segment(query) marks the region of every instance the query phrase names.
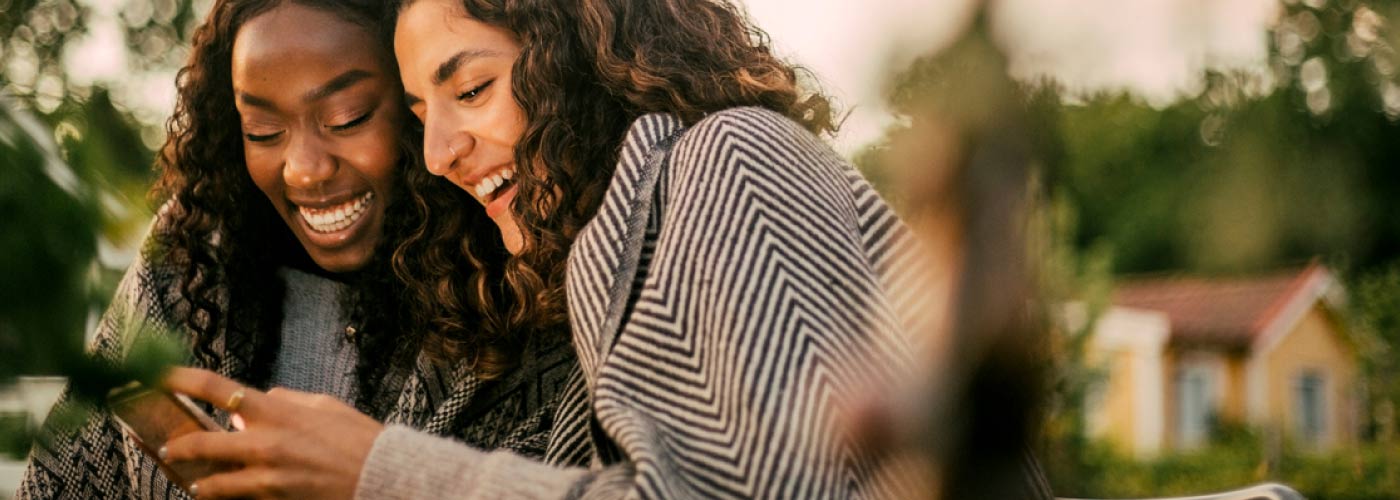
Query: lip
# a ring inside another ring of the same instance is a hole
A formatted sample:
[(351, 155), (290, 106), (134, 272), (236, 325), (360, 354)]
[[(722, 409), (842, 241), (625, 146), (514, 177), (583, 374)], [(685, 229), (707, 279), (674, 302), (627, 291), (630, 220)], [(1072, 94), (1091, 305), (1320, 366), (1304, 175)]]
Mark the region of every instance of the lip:
[(513, 184), (509, 188), (486, 204), (486, 213), (489, 218), (496, 220), (502, 215), (509, 211), (511, 203), (515, 196), (518, 186)]
[(378, 195), (368, 201), (369, 206), (364, 208), (365, 213), (346, 227), (333, 232), (319, 232), (299, 213), (298, 206), (309, 208), (315, 210), (333, 207), (352, 201), (370, 191), (367, 190), (358, 194), (352, 193), (342, 196), (316, 198), (312, 200), (302, 199), (305, 203), (300, 203), (289, 197), (288, 217), (295, 220), (294, 224), (299, 228), (302, 237), (306, 243), (324, 249), (335, 249), (349, 245), (362, 238), (367, 231), (377, 220), (379, 216), (378, 204), (383, 202)]
[(321, 210), (341, 205), (359, 198), (365, 195), (371, 189), (366, 189), (359, 191), (347, 191), (333, 195), (313, 196), (287, 195), (287, 200), (294, 205), (293, 210), (297, 207), (304, 207), (316, 210)]

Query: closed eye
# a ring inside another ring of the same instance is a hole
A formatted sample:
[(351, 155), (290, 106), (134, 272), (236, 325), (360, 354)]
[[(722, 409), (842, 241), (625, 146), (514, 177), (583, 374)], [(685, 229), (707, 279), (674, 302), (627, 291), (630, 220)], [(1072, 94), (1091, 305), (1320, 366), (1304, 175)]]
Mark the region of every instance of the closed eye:
[(339, 132), (349, 130), (366, 122), (372, 117), (374, 111), (372, 111), (361, 115), (361, 116), (343, 124), (328, 126), (332, 131)]
[(282, 135), (282, 132), (276, 132), (278, 133), (260, 135), (256, 134), (245, 134), (245, 138), (249, 141), (258, 143), (271, 141)]
[(493, 80), (489, 80), (474, 88), (460, 94), (456, 96), (459, 101), (469, 101), (473, 100), (477, 97), (495, 81)]

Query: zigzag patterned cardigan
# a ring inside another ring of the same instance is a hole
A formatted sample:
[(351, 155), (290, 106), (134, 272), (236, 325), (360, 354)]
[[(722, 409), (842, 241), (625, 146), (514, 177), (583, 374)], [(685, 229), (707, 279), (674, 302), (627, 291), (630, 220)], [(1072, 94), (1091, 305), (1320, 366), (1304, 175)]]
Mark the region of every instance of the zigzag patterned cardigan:
[[(597, 216), (581, 232), (568, 257), (567, 280), (571, 325), (582, 372), (561, 405), (545, 464), (502, 451), (488, 453), (392, 425), (379, 437), (362, 472), (356, 498), (825, 498), (904, 497), (876, 479), (877, 465), (853, 443), (838, 414), (842, 402), (856, 401), (873, 377), (901, 375), (909, 360), (904, 332), (912, 327), (914, 294), (903, 294), (913, 242), (900, 221), (859, 174), (816, 138), (783, 116), (759, 108), (739, 108), (713, 114), (688, 128), (672, 115), (649, 115), (636, 120), (625, 139), (616, 172)], [(591, 467), (563, 467), (564, 457), (590, 459)], [(1027, 482), (1044, 485), (1032, 466)]]

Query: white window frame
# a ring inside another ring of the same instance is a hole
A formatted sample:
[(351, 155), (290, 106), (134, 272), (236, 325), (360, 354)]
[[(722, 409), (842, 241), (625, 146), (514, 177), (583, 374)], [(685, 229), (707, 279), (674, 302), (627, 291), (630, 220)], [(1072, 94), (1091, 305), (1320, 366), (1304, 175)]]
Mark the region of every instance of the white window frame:
[[(1321, 447), (1330, 444), (1330, 434), (1328, 386), (1329, 378), (1324, 370), (1313, 368), (1306, 368), (1301, 370), (1294, 376), (1291, 393), (1293, 410), (1295, 417), (1292, 428), (1294, 437), (1300, 444), (1311, 447)], [(1309, 409), (1305, 391), (1310, 386), (1314, 395), (1313, 406)], [(1315, 429), (1309, 429), (1310, 414), (1316, 416)]]
[[(1175, 374), (1174, 383), (1176, 446), (1184, 450), (1199, 448), (1209, 443), (1219, 411), (1218, 407), (1220, 383), (1218, 371), (1209, 363), (1182, 363)], [(1187, 393), (1197, 387), (1199, 392), (1195, 394)]]

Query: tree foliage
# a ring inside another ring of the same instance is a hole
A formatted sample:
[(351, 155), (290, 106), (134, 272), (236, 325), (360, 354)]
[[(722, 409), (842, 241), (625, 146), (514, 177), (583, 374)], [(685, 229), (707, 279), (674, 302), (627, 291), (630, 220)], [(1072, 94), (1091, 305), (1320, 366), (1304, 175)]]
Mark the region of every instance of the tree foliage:
[[(1397, 84), (1400, 40), (1388, 20), (1400, 18), (1399, 1), (1284, 1), (1278, 24), (1270, 31), (1270, 55), (1266, 66), (1203, 71), (1199, 93), (1159, 108), (1125, 91), (1065, 96), (1054, 81), (1023, 82), (1017, 92), (1039, 152), (1042, 197), (1032, 230), (1047, 243), (1035, 247), (1042, 274), (1041, 299), (1051, 303), (1076, 302), (1101, 307), (1114, 275), (1167, 270), (1200, 274), (1252, 273), (1300, 263), (1319, 256), (1339, 270), (1353, 295), (1354, 336), (1369, 372), (1372, 407), (1390, 409), (1377, 415), (1373, 437), (1394, 446), (1396, 401), (1400, 401), (1400, 315), (1400, 141), (1400, 88)], [(1083, 438), (1083, 400), (1096, 375), (1083, 361), (1084, 324), (1050, 324), (1055, 374), (1046, 429), (1048, 466), (1060, 494), (1107, 497), (1199, 493), (1270, 479), (1291, 481), (1312, 498), (1373, 498), (1395, 485), (1398, 465), (1384, 444), (1325, 458), (1289, 452), (1282, 463), (1261, 466), (1259, 443), (1236, 439), (1201, 454), (1137, 463)], [(957, 68), (963, 43), (945, 52), (919, 60), (891, 79), (888, 106), (907, 119), (887, 132), (885, 137), (856, 155), (856, 163), (902, 206), (900, 177), (889, 164), (929, 105), (909, 97), (927, 93), (955, 96), (952, 113), (979, 105), (965, 102), (978, 81)], [(1323, 480), (1332, 472), (1345, 472), (1346, 480)], [(1350, 488), (1357, 480), (1375, 488)]]

